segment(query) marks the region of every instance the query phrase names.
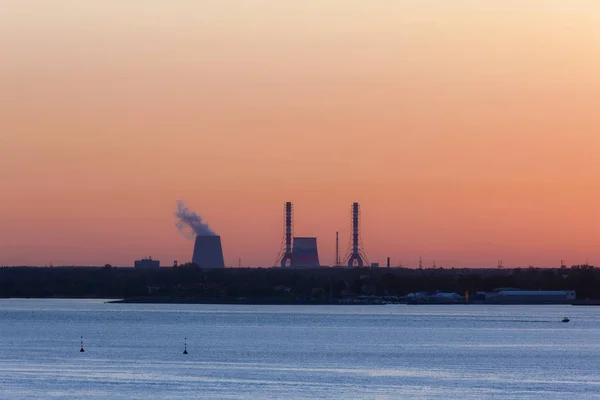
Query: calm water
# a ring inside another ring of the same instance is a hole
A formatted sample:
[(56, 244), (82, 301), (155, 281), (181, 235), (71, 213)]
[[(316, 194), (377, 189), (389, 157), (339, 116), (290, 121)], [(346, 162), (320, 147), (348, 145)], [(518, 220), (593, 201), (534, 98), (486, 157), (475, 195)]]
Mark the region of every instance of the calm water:
[[(0, 399), (9, 399), (335, 399), (600, 399), (600, 307), (540, 306), (248, 306), (210, 305), (142, 305), (108, 304), (98, 300), (0, 300)], [(86, 353), (79, 353), (79, 336), (84, 335)], [(189, 356), (182, 355), (184, 337), (188, 338)], [(560, 322), (565, 315), (572, 319), (567, 325)]]

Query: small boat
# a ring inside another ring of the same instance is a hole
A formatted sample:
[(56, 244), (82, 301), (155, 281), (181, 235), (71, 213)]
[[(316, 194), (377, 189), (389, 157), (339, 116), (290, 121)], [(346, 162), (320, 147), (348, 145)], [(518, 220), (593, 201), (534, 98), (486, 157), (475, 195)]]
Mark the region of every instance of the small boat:
[(570, 321), (570, 319), (568, 317), (564, 317), (566, 318), (563, 318), (562, 322), (565, 323), (571, 322)]

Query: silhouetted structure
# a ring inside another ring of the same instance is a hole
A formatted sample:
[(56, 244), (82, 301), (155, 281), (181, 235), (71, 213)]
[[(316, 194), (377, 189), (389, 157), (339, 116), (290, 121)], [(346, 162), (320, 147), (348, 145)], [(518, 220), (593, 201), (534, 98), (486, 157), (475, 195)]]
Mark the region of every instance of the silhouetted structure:
[(320, 266), (317, 245), (317, 238), (313, 237), (294, 237), (291, 264), (291, 268), (316, 268)]
[(134, 263), (134, 267), (137, 268), (146, 268), (144, 269), (151, 268), (159, 268), (160, 266), (160, 261), (158, 260), (153, 260), (152, 257), (145, 257), (147, 258), (143, 258), (140, 260), (136, 260)]
[(339, 254), (339, 232), (336, 232), (336, 242), (335, 257), (335, 261), (334, 265), (338, 268), (341, 264), (341, 262)]
[(282, 268), (290, 267), (292, 264), (292, 248), (293, 226), (293, 206), (291, 202), (286, 202), (284, 208), (284, 238), (281, 249), (276, 261), (276, 265), (280, 265)]
[(224, 260), (220, 236), (214, 235), (209, 236), (197, 236), (195, 242), (194, 250), (192, 259), (192, 263), (202, 268), (225, 268)]
[(355, 202), (352, 206), (352, 230), (351, 245), (347, 259), (347, 263), (348, 267), (361, 267), (369, 265), (367, 259), (365, 252), (362, 248), (360, 236), (360, 210), (359, 203)]

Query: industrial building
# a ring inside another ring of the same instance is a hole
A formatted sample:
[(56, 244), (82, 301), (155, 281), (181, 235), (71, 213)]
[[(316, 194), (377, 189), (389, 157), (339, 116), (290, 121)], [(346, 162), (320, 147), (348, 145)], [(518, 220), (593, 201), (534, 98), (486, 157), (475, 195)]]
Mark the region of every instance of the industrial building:
[(492, 292), (478, 292), (477, 297), (483, 300), (484, 303), (495, 304), (571, 304), (576, 298), (576, 291), (572, 290), (546, 291), (533, 291), (514, 289), (505, 289)]
[(317, 246), (317, 238), (313, 237), (293, 237), (293, 247), (291, 255), (291, 268), (317, 268), (320, 266)]
[(202, 268), (225, 268), (222, 247), (220, 236), (214, 235), (209, 235), (205, 236), (199, 235), (196, 237), (194, 249), (192, 258), (192, 262)]
[(446, 292), (441, 292), (437, 291), (432, 293), (428, 292), (424, 292), (410, 293), (404, 298), (408, 304), (452, 304), (463, 303), (466, 299), (458, 293)]
[(135, 260), (134, 264), (134, 268), (142, 269), (146, 269), (159, 268), (160, 266), (160, 261), (158, 260), (153, 260), (152, 257), (146, 257), (139, 260)]

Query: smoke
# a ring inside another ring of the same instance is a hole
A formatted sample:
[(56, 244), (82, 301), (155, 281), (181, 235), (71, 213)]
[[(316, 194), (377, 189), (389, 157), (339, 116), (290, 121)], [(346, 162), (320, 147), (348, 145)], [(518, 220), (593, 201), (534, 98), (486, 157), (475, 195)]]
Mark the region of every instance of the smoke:
[(186, 207), (183, 201), (178, 200), (177, 205), (177, 211), (174, 213), (177, 220), (176, 226), (183, 235), (189, 239), (194, 239), (195, 236), (215, 236), (216, 234), (209, 226), (208, 224), (204, 222), (201, 216), (190, 210)]

